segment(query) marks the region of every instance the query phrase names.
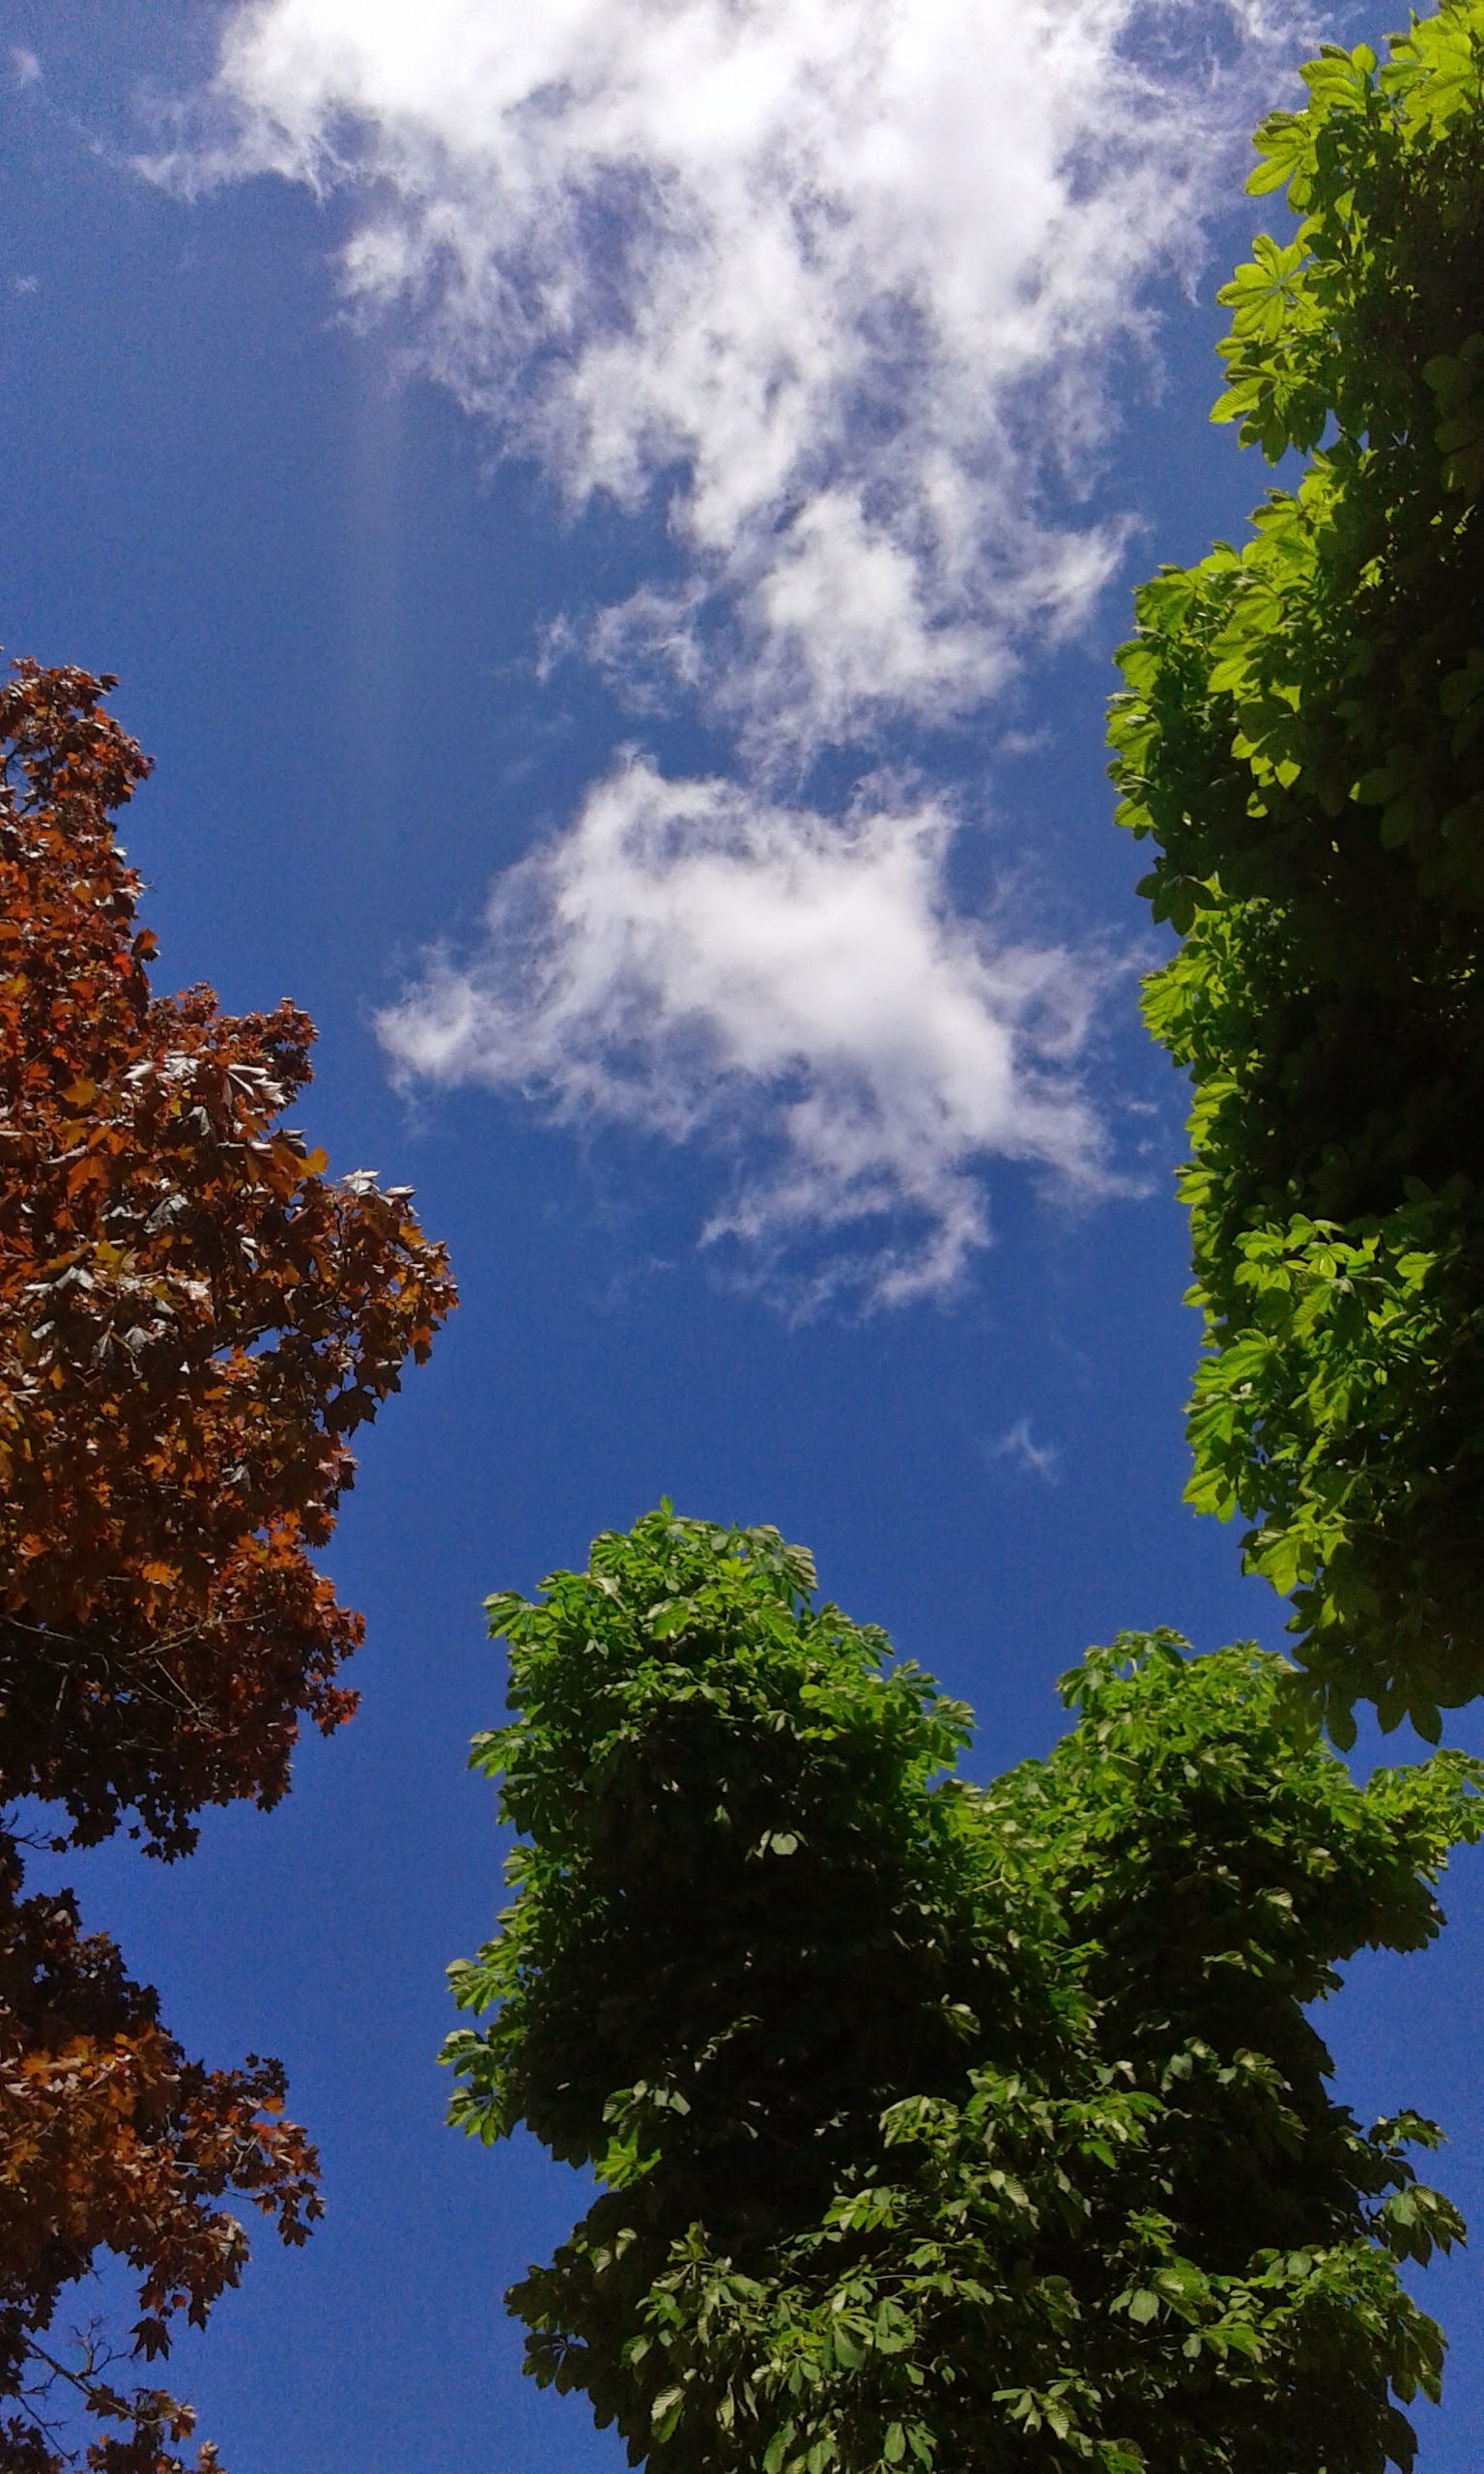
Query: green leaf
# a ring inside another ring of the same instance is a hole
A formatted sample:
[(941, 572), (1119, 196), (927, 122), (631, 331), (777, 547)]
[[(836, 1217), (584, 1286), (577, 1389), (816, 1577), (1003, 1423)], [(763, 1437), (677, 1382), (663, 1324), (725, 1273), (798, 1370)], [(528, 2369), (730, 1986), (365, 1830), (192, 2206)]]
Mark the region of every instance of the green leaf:
[(650, 2406), (650, 2417), (655, 2443), (661, 2443), (670, 2439), (677, 2427), (684, 2407), (685, 2397), (683, 2387), (673, 2386), (661, 2391)]

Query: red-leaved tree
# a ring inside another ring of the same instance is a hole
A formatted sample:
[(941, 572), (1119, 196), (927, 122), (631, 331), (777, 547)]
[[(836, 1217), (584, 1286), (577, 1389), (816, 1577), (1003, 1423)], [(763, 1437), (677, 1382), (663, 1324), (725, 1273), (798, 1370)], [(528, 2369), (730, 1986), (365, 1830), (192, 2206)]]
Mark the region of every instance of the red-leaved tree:
[[(428, 1348), (455, 1298), (443, 1250), (423, 1238), (405, 1189), (383, 1190), (363, 1171), (337, 1179), (280, 1116), (309, 1079), (310, 1021), (287, 1002), (266, 1015), (223, 1016), (209, 989), (156, 995), (146, 970), (155, 949), (110, 820), (150, 767), (100, 700), (113, 680), (22, 662), (0, 693), (0, 1806), (34, 1798), (60, 1810), (68, 1843), (94, 1843), (125, 1823), (166, 1858), (189, 1851), (203, 1805), (281, 1797), (301, 1722), (330, 1733), (356, 1706), (336, 1676), (362, 1628), (308, 1557), (327, 1540), (354, 1468), (348, 1441)], [(299, 2240), (316, 2209), (313, 2150), (278, 2114), (283, 2079), (273, 2063), (215, 2074), (186, 2062), (106, 1941), (80, 1939), (69, 1901), (23, 1899), (14, 1822), (0, 1837), (0, 2395), (28, 2400), (4, 2439), (7, 2466), (53, 2470), (68, 2461), (46, 2420), (56, 2380), (71, 2380), (118, 2433), (93, 2444), (88, 2460), (113, 2474), (164, 2474), (189, 2413), (157, 2391), (121, 2397), (88, 2350), (69, 2369), (43, 2343), (62, 2292), (106, 2246), (141, 2273), (137, 2351), (163, 2351), (176, 2309), (198, 2320), (240, 2267), (244, 2240), (214, 2200), (243, 2191)]]

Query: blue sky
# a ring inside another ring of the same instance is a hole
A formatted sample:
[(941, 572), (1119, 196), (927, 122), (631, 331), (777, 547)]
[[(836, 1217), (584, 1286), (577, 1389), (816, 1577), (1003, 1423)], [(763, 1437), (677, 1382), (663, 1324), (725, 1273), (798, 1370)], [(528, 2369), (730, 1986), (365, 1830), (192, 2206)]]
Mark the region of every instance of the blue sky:
[[(1281, 1608), (1239, 1571), (1235, 1538), (1183, 1510), (1180, 1409), (1196, 1342), (1169, 1171), (1181, 1153), (1181, 1090), (1136, 1025), (1135, 972), (1155, 953), (1102, 777), (1101, 709), (1133, 580), (1235, 530), (1265, 476), (1207, 423), (1217, 284), (1251, 233), (1239, 131), (1290, 86), (1305, 27), (1184, 0), (1146, 16), (1115, 0), (647, 5), (275, 0), (252, 10), (163, 0), (10, 0), (0, 26), (1, 644), (120, 674), (116, 706), (158, 762), (126, 827), (171, 985), (208, 978), (237, 1009), (293, 994), (321, 1024), (318, 1079), (300, 1114), (334, 1163), (415, 1184), (427, 1227), (449, 1242), (466, 1301), (429, 1366), (385, 1412), (327, 1564), (369, 1625), (355, 1727), (303, 1750), (284, 1807), (211, 1817), (198, 1856), (168, 1871), (111, 1848), (69, 1869), (186, 2042), (215, 2059), (277, 2051), (324, 2150), (328, 2216), (306, 2253), (258, 2256), (181, 2369), (233, 2474), (536, 2474), (622, 2462), (579, 2407), (529, 2391), (499, 2292), (572, 2222), (581, 2191), (524, 2144), (482, 2152), (442, 2129), (442, 1966), (489, 1930), (502, 1850), (463, 1748), (501, 1701), (479, 1598), (565, 1562), (669, 1492), (684, 1510), (776, 1524), (814, 1548), (826, 1589), (975, 1703), (982, 1772), (1050, 1741), (1059, 1669), (1123, 1625), (1280, 1640)], [(1484, 1866), (1459, 1863), (1446, 1942), (1423, 1960), (1362, 1962), (1326, 2022), (1356, 2108), (1434, 2110), (1453, 2136), (1439, 2178), (1484, 2220), (1481, 2068), (1468, 2001), (1484, 1957)], [(1484, 2449), (1477, 2270), (1466, 2259), (1427, 2281), (1455, 2344), (1446, 2408), (1424, 2422), (1425, 2474), (1466, 2474)], [(1356, 9), (1331, 21), (1352, 40), (1387, 20)]]

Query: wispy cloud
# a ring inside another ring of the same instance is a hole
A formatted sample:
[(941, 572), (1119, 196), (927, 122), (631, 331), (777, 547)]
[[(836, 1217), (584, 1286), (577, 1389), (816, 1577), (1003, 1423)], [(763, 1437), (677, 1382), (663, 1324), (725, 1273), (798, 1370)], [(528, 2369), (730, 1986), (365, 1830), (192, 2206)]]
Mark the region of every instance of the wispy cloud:
[[(772, 748), (854, 740), (903, 709), (934, 720), (982, 703), (1031, 639), (1078, 625), (1117, 559), (1121, 527), (1068, 514), (1103, 433), (1110, 355), (1148, 331), (1147, 278), (1191, 266), (1213, 164), (1250, 106), (1256, 19), (1204, 0), (550, 0), (527, 10), (450, 0), (256, 0), (229, 24), (217, 91), (234, 123), (215, 167), (269, 169), (324, 186), (360, 182), (368, 209), (343, 258), (344, 282), (362, 302), (413, 308), (424, 363), (579, 502), (600, 490), (634, 507), (661, 490), (693, 576), (668, 632), (680, 666)], [(632, 616), (651, 649), (653, 608), (642, 599)]]
[(1012, 1461), (1024, 1471), (1049, 1483), (1057, 1482), (1061, 1455), (1056, 1446), (1039, 1444), (1034, 1440), (1030, 1416), (1024, 1416), (1017, 1420), (987, 1449), (986, 1455), (991, 1461)]
[(1035, 954), (952, 917), (943, 884), (948, 808), (856, 804), (832, 820), (785, 804), (821, 748), (857, 748), (868, 764), (901, 722), (927, 732), (989, 706), (1039, 649), (1084, 626), (1121, 554), (1125, 519), (1088, 512), (1117, 372), (1149, 339), (1151, 283), (1190, 270), (1204, 199), (1228, 170), (1273, 55), (1252, 0), (578, 0), (520, 9), (446, 0), (252, 0), (228, 20), (215, 94), (216, 138), (157, 169), (183, 184), (260, 170), (365, 196), (341, 276), (366, 309), (395, 311), (423, 366), (579, 507), (595, 494), (667, 517), (666, 566), (618, 606), (568, 613), (554, 649), (583, 650), (647, 705), (692, 699), (734, 738), (735, 783), (667, 783), (634, 766), (598, 787), (568, 832), (497, 886), (484, 959), (431, 974), (385, 1021), (403, 1070), (530, 1085), (564, 1113), (623, 1118), (681, 1139), (735, 1120), (773, 1127), (777, 1159), (715, 1220), (766, 1249), (789, 1231), (904, 1210), (920, 1224), (916, 1247), (873, 1255), (883, 1296), (952, 1281), (987, 1224), (977, 1170), (996, 1152), (1089, 1180), (1099, 1145), (1070, 1075), (1085, 1010), (1065, 955)]

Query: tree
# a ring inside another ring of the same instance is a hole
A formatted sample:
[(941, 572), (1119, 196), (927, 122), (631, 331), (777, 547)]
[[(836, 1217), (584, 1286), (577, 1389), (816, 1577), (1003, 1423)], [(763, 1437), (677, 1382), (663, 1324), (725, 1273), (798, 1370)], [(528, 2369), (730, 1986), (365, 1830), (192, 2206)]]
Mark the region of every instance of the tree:
[(1307, 2014), (1357, 1946), (1421, 1947), (1441, 1923), (1432, 1886), (1453, 1844), (1480, 1835), (1484, 1768), (1448, 1752), (1358, 1788), (1284, 1695), (1285, 1662), (1243, 1646), (1194, 1661), (1172, 1634), (1123, 1636), (1062, 1682), (1077, 1722), (1053, 1752), (978, 1790), (955, 1774), (968, 1715), (872, 1629), (813, 1602), (810, 1559), (769, 1530), (720, 1530), (662, 1509), (524, 1597), (491, 1598), (491, 1628), (509, 1642), (511, 1725), (474, 1740), (519, 1842), (499, 1937), (451, 1975), (471, 2024), (450, 2037), (455, 2121), (488, 2141), (521, 2123), (604, 2187), (569, 2240), (508, 2297), (529, 2328), (528, 2366), (541, 2382), (582, 2391), (655, 2474), (881, 2474), (897, 2466), (1198, 2474), (1376, 2474), (1414, 2453), (1398, 2401), (1437, 2392), (1443, 2345), (1397, 2274), (1462, 2230), (1449, 2204), (1415, 2182), (1404, 2149), (1438, 2134), (1410, 2114), (1363, 2131), (1328, 2092), (1329, 2057)]
[[(325, 1157), (276, 1121), (308, 1079), (312, 1025), (291, 1005), (240, 1019), (220, 1014), (208, 988), (160, 997), (148, 985), (154, 938), (136, 923), (137, 879), (115, 842), (110, 819), (150, 768), (100, 700), (114, 681), (21, 662), (0, 695), (0, 1806), (34, 1798), (66, 1816), (62, 1845), (97, 1841), (126, 1823), (161, 1857), (188, 1851), (204, 1804), (281, 1797), (301, 1720), (331, 1732), (356, 1706), (336, 1677), (361, 1627), (311, 1562), (355, 1474), (348, 1439), (419, 1360), (454, 1299), (443, 1251), (423, 1238), (404, 1188), (383, 1192), (366, 1172), (328, 1181)], [(141, 2270), (140, 2350), (162, 2351), (177, 2305), (197, 2318), (239, 2268), (242, 2234), (209, 2203), (231, 2188), (270, 2208), (292, 2240), (314, 2212), (312, 2149), (277, 2118), (282, 2080), (275, 2063), (212, 2075), (185, 2060), (107, 1942), (80, 1941), (68, 1901), (25, 1901), (14, 1823), (0, 1833), (0, 2039), (7, 2063), (0, 2159), (0, 2394), (34, 2374), (59, 2293), (107, 2243)], [(93, 2460), (127, 2474), (177, 2462), (160, 2452), (185, 2410), (148, 2391), (128, 2438), (99, 2443)], [(35, 2415), (10, 2426), (16, 2465), (62, 2463)], [(93, 2409), (116, 2420), (123, 2405), (100, 2373), (81, 2377)]]
[(0, 1799), (31, 1795), (62, 1802), (83, 1843), (105, 1834), (132, 1807), (157, 1853), (185, 1852), (203, 1803), (281, 1796), (301, 1716), (331, 1732), (355, 1707), (333, 1677), (361, 1631), (310, 1563), (355, 1473), (347, 1439), (396, 1386), (407, 1355), (421, 1363), (453, 1296), (443, 1251), (423, 1239), (403, 1188), (384, 1193), (364, 1171), (328, 1182), (324, 1156), (275, 1121), (308, 1081), (312, 1024), (287, 1002), (267, 1016), (224, 1017), (207, 988), (155, 997), (145, 973), (155, 939), (134, 924), (138, 880), (114, 843), (108, 817), (148, 770), (136, 747), (99, 706), (104, 681), (24, 664), (0, 699)]
[(1123, 821), (1156, 848), (1143, 889), (1182, 944), (1146, 989), (1150, 1027), (1193, 1078), (1192, 1158), (1184, 1177), (1207, 1349), (1190, 1411), (1194, 1505), (1248, 1519), (1247, 1562), (1294, 1598), (1304, 1690), (1346, 1744), (1356, 1700), (1437, 1740), (1440, 1711), (1484, 1690), (1484, 348), (1477, 279), (1484, 245), (1484, 4), (1450, 0), (1393, 43), (1387, 59), (1329, 48), (1306, 68), (1307, 107), (1263, 123), (1253, 190), (1284, 190), (1299, 221), (1290, 241), (1263, 238), (1221, 298), (1232, 309), (1227, 389), (1214, 411), (1270, 458), (1304, 457), (1297, 487), (1268, 495), (1249, 540), (1144, 587), (1110, 730)]
[[(298, 2126), (281, 2120), (285, 2080), (280, 2065), (250, 2057), (245, 2070), (210, 2072), (188, 2060), (159, 2024), (155, 1994), (128, 1980), (115, 1945), (104, 1936), (81, 1937), (70, 1896), (18, 1898), (18, 1868), (9, 1860), (0, 1891), (0, 2398), (18, 2401), (24, 2410), (0, 2417), (0, 2458), (10, 2474), (49, 2474), (64, 2461), (52, 2409), (58, 2396), (78, 2398), (96, 2419), (124, 2429), (94, 2443), (87, 2460), (105, 2474), (152, 2474), (180, 2462), (165, 2448), (192, 2431), (192, 2411), (160, 2389), (120, 2392), (113, 2375), (128, 2354), (150, 2358), (168, 2351), (171, 2320), (183, 2311), (199, 2326), (222, 2289), (237, 2283), (248, 2249), (240, 2224), (214, 2203), (229, 2191), (246, 2195), (290, 2243), (301, 2242), (321, 2210), (315, 2151)], [(138, 2274), (140, 2317), (126, 2347), (84, 2337), (79, 2360), (70, 2364), (45, 2341), (63, 2289), (86, 2277), (100, 2249), (121, 2255)]]

